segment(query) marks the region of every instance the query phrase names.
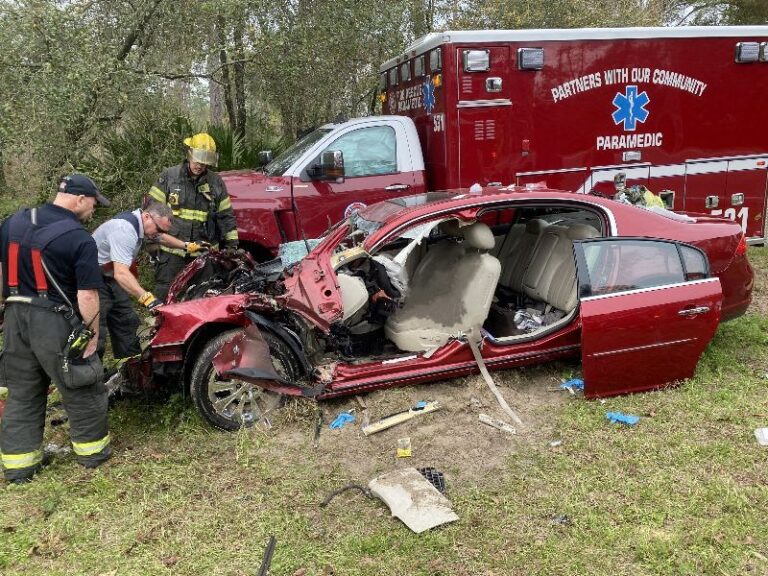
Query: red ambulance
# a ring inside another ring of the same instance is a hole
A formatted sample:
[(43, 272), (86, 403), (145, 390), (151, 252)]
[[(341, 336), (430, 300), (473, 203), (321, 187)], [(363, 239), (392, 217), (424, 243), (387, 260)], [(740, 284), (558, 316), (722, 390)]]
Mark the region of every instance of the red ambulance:
[(623, 173), (627, 186), (644, 185), (674, 210), (724, 216), (740, 223), (752, 244), (765, 241), (766, 188), (768, 181), (768, 111), (764, 91), (768, 84), (768, 26), (756, 26), (443, 32), (425, 36), (381, 67), (380, 85), (383, 114), (326, 125), (307, 135), (265, 167), (263, 172), (248, 171), (224, 174), (239, 222), (241, 240), (254, 254), (268, 256), (283, 242), (321, 236), (330, 225), (362, 207), (388, 198), (438, 190), (485, 186), (545, 186), (580, 193), (614, 194), (614, 178)]

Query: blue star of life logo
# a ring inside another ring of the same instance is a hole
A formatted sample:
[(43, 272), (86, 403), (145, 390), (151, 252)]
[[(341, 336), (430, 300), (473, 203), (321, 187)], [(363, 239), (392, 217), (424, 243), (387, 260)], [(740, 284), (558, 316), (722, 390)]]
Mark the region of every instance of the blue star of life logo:
[(422, 90), (423, 102), (424, 108), (427, 114), (431, 114), (436, 102), (434, 90), (434, 86), (432, 82), (431, 78), (426, 78), (422, 86)]
[(616, 125), (623, 123), (623, 127), (625, 131), (634, 131), (638, 122), (644, 123), (649, 115), (649, 111), (645, 107), (650, 102), (650, 98), (645, 91), (639, 94), (637, 86), (633, 85), (627, 85), (625, 94), (617, 93), (612, 102), (616, 109), (612, 114), (613, 121)]

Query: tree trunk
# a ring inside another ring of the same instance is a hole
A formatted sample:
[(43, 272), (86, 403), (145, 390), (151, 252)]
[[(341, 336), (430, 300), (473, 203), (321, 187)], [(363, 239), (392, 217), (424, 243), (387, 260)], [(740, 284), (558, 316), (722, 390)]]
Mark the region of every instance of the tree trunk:
[(235, 135), (241, 138), (245, 138), (246, 122), (245, 81), (245, 65), (244, 61), (245, 55), (243, 44), (244, 28), (243, 23), (245, 19), (244, 14), (241, 19), (238, 19), (233, 31), (234, 35), (234, 42), (235, 62), (233, 66), (234, 86), (234, 95), (235, 121), (234, 129)]
[(237, 122), (232, 93), (233, 94), (230, 70), (229, 71), (228, 57), (226, 48), (227, 44), (227, 36), (226, 23), (223, 16), (219, 16), (217, 20), (218, 41), (220, 45), (219, 54), (219, 59), (222, 71), (222, 89), (225, 105), (230, 126), (235, 129)]

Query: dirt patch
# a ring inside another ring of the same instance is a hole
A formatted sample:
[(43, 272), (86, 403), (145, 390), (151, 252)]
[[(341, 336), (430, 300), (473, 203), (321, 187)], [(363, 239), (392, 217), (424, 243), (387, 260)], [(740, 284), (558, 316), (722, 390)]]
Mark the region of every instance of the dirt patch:
[[(370, 423), (407, 409), (422, 400), (439, 402), (441, 407), (438, 411), (420, 416), (389, 429), (367, 437), (362, 432), (363, 409), (354, 397), (320, 403), (324, 420), (317, 447), (314, 447), (314, 417), (306, 413), (295, 422), (281, 422), (276, 426), (270, 448), (299, 457), (313, 457), (324, 472), (339, 471), (352, 482), (364, 483), (379, 474), (397, 467), (433, 467), (445, 473), (448, 480), (481, 486), (496, 481), (502, 473), (506, 462), (524, 443), (549, 449), (549, 442), (555, 440), (552, 417), (563, 404), (574, 399), (569, 393), (558, 389), (563, 377), (579, 367), (575, 364), (553, 363), (549, 365), (510, 370), (493, 373), (494, 380), (507, 401), (523, 421), (524, 427), (517, 426), (505, 415), (480, 375), (429, 384), (379, 391), (360, 396), (366, 405)], [(481, 412), (511, 424), (518, 430), (514, 436), (480, 423), (478, 417)], [(329, 430), (328, 425), (341, 411), (353, 409), (357, 420), (340, 430)], [(409, 436), (412, 447), (412, 458), (397, 458), (397, 439)]]

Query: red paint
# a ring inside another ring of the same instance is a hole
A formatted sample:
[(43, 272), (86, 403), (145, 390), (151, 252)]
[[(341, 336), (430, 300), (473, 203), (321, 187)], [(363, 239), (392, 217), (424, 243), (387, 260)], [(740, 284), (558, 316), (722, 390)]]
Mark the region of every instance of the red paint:
[[(708, 256), (714, 280), (584, 300), (572, 321), (553, 333), (525, 342), (484, 342), (481, 352), (492, 370), (583, 355), (588, 396), (608, 395), (654, 388), (672, 380), (690, 376), (701, 352), (710, 340), (719, 321), (743, 314), (750, 302), (754, 276), (745, 254), (738, 254), (743, 237), (737, 224), (717, 218), (704, 217), (695, 223), (679, 222), (643, 209), (594, 196), (539, 190), (533, 191), (484, 189), (480, 195), (450, 196), (439, 202), (407, 208), (390, 203), (367, 207), (362, 216), (382, 222), (382, 227), (365, 240), (363, 247), (371, 253), (400, 234), (405, 227), (440, 217), (476, 218), (482, 210), (502, 206), (511, 209), (532, 204), (579, 208), (598, 213), (607, 236), (654, 237), (692, 244), (702, 249)], [(156, 370), (165, 361), (195, 362), (188, 354), (192, 340), (206, 328), (213, 333), (225, 326), (246, 326), (248, 322), (243, 310), (250, 308), (279, 324), (289, 313), (299, 317), (321, 338), (342, 315), (341, 298), (330, 258), (349, 231), (347, 224), (339, 226), (282, 279), (282, 294), (272, 297), (259, 294), (214, 297), (159, 307), (161, 321), (149, 349)], [(478, 371), (467, 344), (453, 340), (430, 356), (401, 354), (406, 360), (351, 363), (328, 357), (317, 367), (311, 385), (325, 384), (321, 399), (389, 387), (438, 380)], [(710, 312), (691, 318), (678, 316), (682, 309), (706, 305)]]

